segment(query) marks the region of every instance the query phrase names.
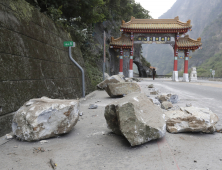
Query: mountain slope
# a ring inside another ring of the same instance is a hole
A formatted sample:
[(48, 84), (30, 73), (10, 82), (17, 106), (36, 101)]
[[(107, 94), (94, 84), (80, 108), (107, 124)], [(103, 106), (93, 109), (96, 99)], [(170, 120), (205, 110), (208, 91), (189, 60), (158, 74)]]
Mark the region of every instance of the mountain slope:
[[(179, 16), (180, 21), (185, 22), (190, 19), (192, 26), (192, 31), (188, 32), (191, 38), (196, 39), (201, 36), (202, 38), (203, 48), (202, 50), (198, 50), (194, 53), (189, 54), (193, 57), (189, 61), (189, 68), (193, 66), (199, 66), (207, 61), (208, 58), (219, 52), (219, 48), (220, 40), (221, 35), (217, 32), (222, 28), (217, 25), (218, 20), (213, 27), (212, 23), (217, 20), (221, 18), (222, 1), (220, 0), (208, 1), (210, 0), (187, 0), (185, 1), (181, 0), (177, 0), (170, 10), (169, 10), (159, 18), (173, 18)], [(158, 45), (153, 45), (151, 46), (147, 45), (143, 45), (143, 54), (146, 59), (150, 62), (152, 66), (158, 67), (157, 74), (167, 74), (173, 70), (173, 48), (170, 46), (162, 47)], [(183, 71), (183, 64), (184, 64), (183, 60), (179, 60), (178, 67), (178, 71)], [(209, 51), (209, 46), (211, 45), (212, 41), (216, 41)], [(213, 36), (217, 36), (217, 41), (215, 38), (211, 40), (208, 39)]]

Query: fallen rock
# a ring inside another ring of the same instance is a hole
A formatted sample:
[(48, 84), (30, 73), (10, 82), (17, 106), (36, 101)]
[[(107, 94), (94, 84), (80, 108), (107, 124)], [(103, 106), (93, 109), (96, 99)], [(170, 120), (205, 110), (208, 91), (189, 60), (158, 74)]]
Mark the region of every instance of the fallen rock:
[(161, 96), (157, 96), (157, 98), (160, 102), (161, 103), (165, 101), (168, 101), (169, 99), (170, 98), (166, 95), (159, 95)]
[(40, 143), (41, 145), (45, 143), (49, 143), (48, 142), (47, 140), (41, 140)]
[(154, 88), (154, 86), (155, 85), (151, 84), (147, 87), (150, 88)]
[(119, 74), (120, 75), (114, 75), (103, 81), (96, 86), (100, 89), (105, 89), (109, 83), (114, 83), (125, 82), (125, 80), (124, 76)]
[(42, 147), (35, 148), (34, 146), (33, 151), (33, 153), (45, 152), (45, 149)]
[(51, 158), (49, 162), (49, 163), (53, 170), (55, 170), (57, 166), (57, 165)]
[(98, 105), (92, 104), (90, 104), (88, 108), (89, 109), (97, 109)]
[(168, 97), (171, 97), (172, 94), (167, 94)]
[(161, 108), (167, 110), (173, 107), (172, 103), (168, 101), (165, 101), (161, 103)]
[(9, 134), (6, 134), (5, 138), (8, 140), (13, 138), (13, 136)]
[(150, 95), (158, 95), (160, 93), (157, 91), (152, 91), (151, 90)]
[(122, 135), (128, 140), (131, 146), (140, 145), (149, 141), (161, 138), (165, 135), (166, 130), (166, 126), (163, 113), (161, 109), (157, 106), (153, 104), (145, 94), (141, 93), (132, 93), (127, 95), (123, 98), (116, 101), (106, 106), (104, 115), (109, 128), (111, 128), (113, 132), (117, 134)]
[(159, 100), (158, 100), (154, 98), (149, 98), (151, 102), (157, 105), (161, 105), (160, 104)]
[(122, 96), (135, 92), (141, 92), (140, 86), (136, 83), (125, 82), (123, 83), (112, 83), (108, 84), (106, 89), (105, 89), (107, 93), (110, 97), (117, 97)]
[(166, 96), (170, 97), (168, 101), (169, 101), (173, 104), (178, 103), (179, 99), (178, 95), (172, 95), (168, 96), (169, 94)]
[(76, 124), (78, 120), (79, 116), (79, 100), (68, 100), (52, 99), (45, 97), (40, 98), (31, 99), (22, 106), (15, 114), (13, 118), (12, 125), (12, 130), (14, 134), (19, 139), (29, 141), (39, 140), (57, 136), (60, 134), (69, 133)]
[(215, 126), (215, 125), (219, 120), (218, 116), (212, 112), (212, 111), (207, 108), (188, 107), (182, 108), (181, 106), (180, 110), (174, 110), (165, 112), (167, 121), (166, 120), (167, 125), (167, 129), (170, 133), (189, 132), (199, 132), (210, 133), (214, 133), (216, 129)]

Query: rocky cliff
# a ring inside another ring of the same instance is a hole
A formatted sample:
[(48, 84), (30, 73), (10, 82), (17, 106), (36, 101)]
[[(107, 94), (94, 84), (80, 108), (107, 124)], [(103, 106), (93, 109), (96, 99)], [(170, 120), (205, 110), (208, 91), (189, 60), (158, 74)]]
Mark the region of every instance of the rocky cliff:
[[(169, 10), (164, 14), (160, 17), (161, 19), (166, 18), (174, 18), (175, 16), (179, 16), (180, 21), (185, 22), (190, 19), (192, 26), (192, 31), (188, 32), (191, 38), (197, 39), (198, 37), (202, 37), (203, 49), (190, 54), (192, 57), (189, 61), (189, 68), (193, 66), (199, 66), (199, 76), (206, 72), (204, 71), (209, 68), (203, 63), (210, 62), (210, 58), (216, 55), (221, 53), (221, 34), (220, 29), (222, 1), (220, 0), (208, 1), (210, 0), (194, 0), (196, 1), (188, 0), (185, 1), (181, 0), (177, 0), (170, 10)], [(158, 67), (157, 74), (167, 74), (173, 70), (173, 49), (171, 46), (155, 45), (143, 45), (143, 53), (147, 60), (151, 62), (151, 65)], [(183, 60), (181, 59), (178, 63), (178, 71), (183, 71)], [(215, 70), (219, 69), (218, 67), (214, 67)], [(222, 76), (222, 71), (220, 75)], [(207, 64), (210, 65), (210, 63)], [(200, 71), (201, 67), (201, 73)]]

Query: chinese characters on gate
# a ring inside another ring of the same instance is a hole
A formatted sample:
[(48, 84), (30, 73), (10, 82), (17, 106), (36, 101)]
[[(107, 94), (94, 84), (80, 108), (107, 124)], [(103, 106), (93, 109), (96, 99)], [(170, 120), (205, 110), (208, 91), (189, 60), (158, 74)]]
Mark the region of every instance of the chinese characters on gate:
[(171, 41), (171, 37), (139, 37), (138, 36), (137, 41)]

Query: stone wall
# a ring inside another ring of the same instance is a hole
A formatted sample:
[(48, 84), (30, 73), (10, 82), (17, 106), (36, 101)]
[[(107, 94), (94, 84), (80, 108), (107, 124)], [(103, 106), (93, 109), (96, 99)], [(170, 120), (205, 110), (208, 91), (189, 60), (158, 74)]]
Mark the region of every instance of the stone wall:
[[(32, 98), (38, 98), (44, 96), (52, 98), (77, 98), (82, 96), (81, 72), (70, 60), (68, 56), (68, 48), (63, 47), (63, 41), (67, 41), (72, 40), (68, 33), (54, 24), (52, 20), (29, 5), (21, 0), (16, 1), (12, 0), (1, 0), (0, 3), (0, 136), (1, 136), (11, 131), (11, 120), (14, 112), (27, 101)], [(80, 49), (77, 47), (72, 49), (73, 58), (83, 67), (84, 63)], [(86, 88), (90, 86), (88, 78), (86, 76)]]

